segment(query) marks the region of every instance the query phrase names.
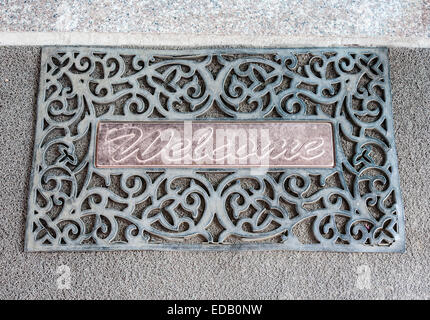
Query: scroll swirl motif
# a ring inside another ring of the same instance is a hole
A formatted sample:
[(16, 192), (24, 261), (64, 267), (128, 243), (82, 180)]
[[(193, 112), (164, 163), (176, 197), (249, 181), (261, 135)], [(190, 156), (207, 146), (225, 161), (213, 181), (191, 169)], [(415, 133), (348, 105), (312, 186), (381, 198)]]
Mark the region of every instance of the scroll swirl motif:
[[(202, 50), (169, 52), (144, 50), (76, 48), (43, 48), (34, 164), (26, 236), (27, 250), (64, 250), (178, 248), (204, 249), (206, 244), (220, 248), (260, 248), (353, 251), (401, 251), (404, 243), (403, 209), (401, 203), (391, 115), (391, 99), (386, 51), (377, 49), (333, 49)], [(212, 172), (202, 169), (179, 169), (97, 168), (94, 164), (95, 134), (97, 123), (102, 120), (121, 120), (146, 121), (215, 119), (248, 120), (280, 119), (287, 121), (330, 121), (334, 127), (336, 139), (336, 167), (332, 169), (302, 168), (255, 172), (251, 169), (228, 169)], [(313, 242), (305, 243), (296, 229), (306, 222)], [(216, 183), (210, 174), (223, 174)]]

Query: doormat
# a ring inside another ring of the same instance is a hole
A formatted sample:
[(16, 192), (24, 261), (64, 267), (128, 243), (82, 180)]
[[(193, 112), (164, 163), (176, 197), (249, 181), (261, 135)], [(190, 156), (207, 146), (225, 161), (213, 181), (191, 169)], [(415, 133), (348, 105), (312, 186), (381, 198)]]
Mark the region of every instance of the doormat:
[(375, 252), (403, 252), (405, 243), (404, 219), (394, 138), (387, 49), (371, 48), (148, 50), (142, 49), (70, 47), (43, 47), (42, 53), (35, 142), (24, 249), (28, 251), (127, 250), (289, 250)]

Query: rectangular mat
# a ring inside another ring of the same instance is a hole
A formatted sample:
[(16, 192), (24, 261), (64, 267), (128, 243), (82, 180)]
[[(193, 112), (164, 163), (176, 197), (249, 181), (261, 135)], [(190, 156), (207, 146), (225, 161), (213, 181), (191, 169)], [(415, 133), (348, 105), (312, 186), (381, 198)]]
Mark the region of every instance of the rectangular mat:
[(27, 251), (90, 250), (302, 250), (372, 252), (403, 252), (405, 243), (404, 214), (401, 199), (393, 126), (387, 50), (375, 48), (261, 49), (209, 49), (172, 51), (116, 48), (44, 47), (42, 52), (36, 133), (25, 239)]

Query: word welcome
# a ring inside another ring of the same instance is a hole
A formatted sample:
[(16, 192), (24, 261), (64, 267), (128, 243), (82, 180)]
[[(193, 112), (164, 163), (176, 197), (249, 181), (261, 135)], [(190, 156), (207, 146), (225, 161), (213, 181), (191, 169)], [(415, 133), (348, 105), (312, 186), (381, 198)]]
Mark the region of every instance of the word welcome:
[(222, 167), (229, 166), (248, 167), (271, 166), (279, 167), (288, 166), (303, 166), (332, 167), (334, 163), (332, 132), (331, 124), (326, 123), (270, 122), (265, 123), (247, 122), (236, 123), (232, 122), (187, 122), (179, 123), (161, 122), (157, 123), (151, 122), (101, 122), (98, 128), (96, 165), (110, 167), (134, 166), (143, 167), (161, 167), (165, 166), (184, 167)]

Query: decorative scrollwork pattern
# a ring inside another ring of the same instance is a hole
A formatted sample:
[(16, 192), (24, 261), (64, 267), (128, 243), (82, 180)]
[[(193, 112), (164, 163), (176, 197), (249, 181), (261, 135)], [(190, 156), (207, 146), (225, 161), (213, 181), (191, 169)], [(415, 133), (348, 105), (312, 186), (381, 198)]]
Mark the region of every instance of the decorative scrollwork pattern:
[[(397, 160), (394, 142), (387, 51), (383, 49), (334, 48), (320, 49), (215, 49), (184, 51), (164, 51), (160, 50), (57, 47), (47, 47), (42, 50), (41, 72), (35, 147), (26, 232), (26, 250), (196, 249), (280, 249), (348, 251), (402, 251), (404, 247), (404, 217), (400, 194)], [(238, 120), (327, 121), (333, 123), (336, 164), (334, 168), (294, 168), (258, 170), (250, 169), (185, 169), (99, 168), (94, 165), (96, 127), (100, 120), (114, 121), (129, 120), (138, 121), (199, 120)]]

